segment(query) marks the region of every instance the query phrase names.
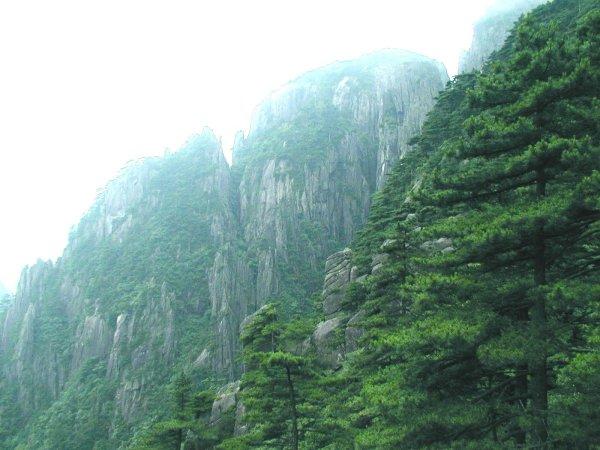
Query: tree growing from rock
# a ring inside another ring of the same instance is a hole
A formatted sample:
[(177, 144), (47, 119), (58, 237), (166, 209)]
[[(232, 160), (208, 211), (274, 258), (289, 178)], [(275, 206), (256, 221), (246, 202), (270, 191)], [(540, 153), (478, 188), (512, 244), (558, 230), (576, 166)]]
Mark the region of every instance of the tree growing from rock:
[(254, 314), (242, 332), (243, 358), (246, 370), (242, 379), (241, 398), (246, 412), (243, 419), (248, 428), (248, 434), (225, 442), (222, 448), (259, 447), (269, 446), (296, 449), (300, 448), (303, 440), (314, 424), (315, 408), (313, 403), (315, 396), (315, 375), (308, 357), (301, 354), (295, 338), (299, 333), (294, 328), (294, 322), (285, 322), (278, 317), (276, 305), (270, 304), (263, 307)]

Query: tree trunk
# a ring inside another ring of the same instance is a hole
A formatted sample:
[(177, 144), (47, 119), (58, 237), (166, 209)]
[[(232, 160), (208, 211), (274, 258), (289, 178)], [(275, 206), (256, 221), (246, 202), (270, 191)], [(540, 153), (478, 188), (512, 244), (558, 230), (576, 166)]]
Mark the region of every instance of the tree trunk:
[(290, 396), (290, 406), (292, 417), (292, 447), (294, 450), (298, 450), (299, 446), (298, 425), (298, 420), (297, 413), (295, 392), (293, 382), (291, 376), (291, 372), (289, 366), (286, 366), (286, 372), (289, 392)]
[[(517, 403), (516, 408), (526, 410), (528, 385), (527, 375), (528, 371), (526, 363), (525, 365), (518, 365), (517, 370), (515, 391), (517, 399)], [(515, 442), (519, 448), (525, 446), (526, 442), (526, 430), (522, 427), (517, 425), (515, 432)]]
[(182, 442), (183, 444), (183, 429), (181, 428), (179, 428), (177, 432), (177, 439), (176, 446), (176, 450), (181, 450)]
[[(519, 411), (519, 413), (526, 414), (527, 410), (528, 392), (528, 375), (529, 373), (527, 360), (516, 367), (515, 388), (515, 406)], [(527, 433), (525, 428), (516, 424), (515, 423), (514, 438), (517, 445), (520, 448), (525, 446), (527, 438)], [(524, 306), (517, 311), (516, 319), (526, 327), (530, 319), (529, 316), (529, 308)]]
[[(544, 229), (544, 223), (540, 220), (534, 238), (534, 281), (536, 288), (536, 293), (530, 313), (531, 324), (535, 345), (530, 364), (529, 370), (531, 379), (529, 384), (532, 410), (534, 419), (533, 439), (538, 444), (538, 448), (547, 449), (548, 433), (547, 420), (548, 398), (546, 331), (546, 314), (545, 295), (541, 288), (546, 284), (546, 265)], [(545, 197), (545, 178), (543, 170), (538, 171), (537, 194), (539, 201)]]

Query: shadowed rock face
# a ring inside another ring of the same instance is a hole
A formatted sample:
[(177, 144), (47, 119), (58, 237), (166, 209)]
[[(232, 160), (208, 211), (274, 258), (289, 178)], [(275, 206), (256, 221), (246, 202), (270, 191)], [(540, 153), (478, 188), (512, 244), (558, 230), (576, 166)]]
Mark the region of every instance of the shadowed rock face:
[(501, 48), (514, 24), (519, 18), (523, 14), (531, 10), (541, 4), (546, 3), (550, 0), (515, 0), (505, 1), (498, 1), (483, 18), (478, 21), (474, 26), (471, 47), (461, 55), (459, 63), (459, 73), (463, 73), (470, 72), (474, 70), (480, 70), (490, 55)]

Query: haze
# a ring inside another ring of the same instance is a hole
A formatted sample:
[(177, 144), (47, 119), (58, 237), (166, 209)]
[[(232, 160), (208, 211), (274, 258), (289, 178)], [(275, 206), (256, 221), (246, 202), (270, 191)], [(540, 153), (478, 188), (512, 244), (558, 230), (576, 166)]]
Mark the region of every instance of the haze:
[(489, 7), (493, 0), (414, 1), (225, 1), (204, 2), (153, 2), (9, 1), (0, 3), (0, 209), (3, 213), (0, 227), (0, 281), (14, 291), (22, 266), (61, 255), (69, 231), (94, 200), (96, 193), (127, 161), (177, 148), (189, 135), (208, 125), (221, 137), (228, 156), (234, 133), (248, 127), (252, 110), (269, 92), (305, 71), (340, 59), (349, 59), (377, 49), (391, 47), (412, 50), (443, 61), (451, 75), (455, 73), (461, 50), (469, 46), (473, 22)]

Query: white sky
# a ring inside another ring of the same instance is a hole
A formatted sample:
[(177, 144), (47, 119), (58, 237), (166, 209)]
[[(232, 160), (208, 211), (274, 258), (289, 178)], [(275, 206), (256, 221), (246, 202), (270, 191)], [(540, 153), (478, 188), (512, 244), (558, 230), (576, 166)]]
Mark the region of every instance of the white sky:
[(493, 0), (318, 0), (214, 0), (210, 1), (52, 0), (4, 0), (0, 1), (0, 251), (0, 281), (13, 290), (22, 267), (39, 259), (55, 259), (65, 246), (69, 230), (92, 203), (97, 192), (127, 161), (178, 147), (190, 135), (208, 124), (222, 138), (226, 149), (231, 145), (236, 129), (247, 129), (253, 108), (272, 90), (307, 70), (341, 59), (348, 59), (376, 49), (392, 47), (416, 51), (444, 62), (451, 75), (455, 72), (460, 51), (469, 46), (473, 21), (480, 17)]

